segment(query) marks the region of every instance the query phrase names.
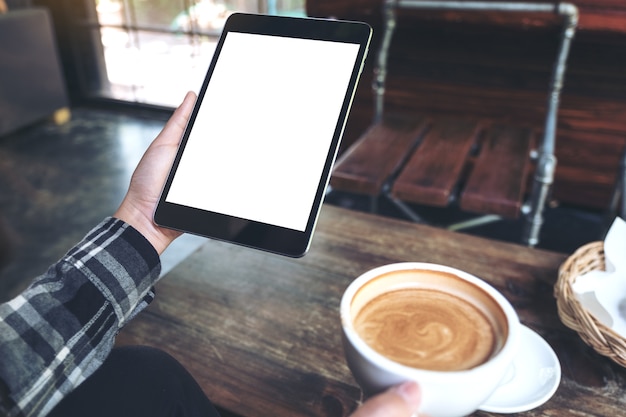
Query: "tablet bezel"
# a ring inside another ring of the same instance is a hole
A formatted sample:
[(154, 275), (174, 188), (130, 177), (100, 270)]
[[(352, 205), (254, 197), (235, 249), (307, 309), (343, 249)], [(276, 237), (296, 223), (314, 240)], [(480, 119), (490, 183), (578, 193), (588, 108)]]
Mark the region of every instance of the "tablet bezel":
[[(180, 146), (158, 202), (154, 215), (154, 220), (157, 225), (205, 237), (229, 242), (292, 257), (302, 257), (308, 250), (333, 165), (368, 49), (372, 31), (370, 26), (364, 23), (326, 19), (291, 17), (235, 13), (228, 18), (217, 44), (214, 55), (209, 67), (190, 118), (181, 140)], [(217, 61), (228, 32), (237, 32), (298, 38), (352, 43), (360, 45), (340, 111), (313, 202), (304, 231), (300, 231), (173, 203), (165, 201), (173, 180)]]

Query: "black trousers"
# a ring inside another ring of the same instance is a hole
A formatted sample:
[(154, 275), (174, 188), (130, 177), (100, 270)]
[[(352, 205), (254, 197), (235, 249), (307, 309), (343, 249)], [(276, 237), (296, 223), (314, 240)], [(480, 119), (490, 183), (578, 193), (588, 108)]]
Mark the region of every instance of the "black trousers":
[(219, 413), (215, 409), (195, 380), (181, 364), (165, 352), (150, 347), (122, 347), (114, 349), (101, 367), (74, 391), (60, 402), (48, 416), (53, 417), (219, 417)]

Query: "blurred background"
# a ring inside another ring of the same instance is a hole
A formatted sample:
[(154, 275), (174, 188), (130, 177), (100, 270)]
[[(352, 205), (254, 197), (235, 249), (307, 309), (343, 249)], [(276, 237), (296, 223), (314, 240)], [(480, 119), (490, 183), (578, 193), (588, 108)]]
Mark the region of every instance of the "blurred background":
[[(94, 225), (118, 207), (137, 161), (188, 90), (199, 91), (224, 22), (231, 13), (241, 12), (296, 16), (328, 17), (369, 22), (375, 30), (370, 51), (377, 51), (382, 31), (381, 0), (0, 0), (8, 6), (8, 12), (0, 9), (0, 300), (11, 296), (58, 259)], [(557, 31), (530, 14), (514, 22), (487, 14), (464, 21), (458, 14), (410, 14), (402, 15), (392, 51), (388, 108), (414, 111), (423, 108), (443, 114), (487, 117), (505, 121), (522, 119), (540, 130), (546, 102), (544, 85), (548, 82)], [(601, 239), (624, 196), (626, 146), (626, 3), (622, 0), (572, 0), (580, 9), (580, 22), (571, 52), (559, 114), (556, 177), (539, 248), (569, 253), (587, 242)], [(372, 122), (372, 81), (375, 54), (369, 53), (342, 142), (341, 154), (358, 139)], [(511, 219), (468, 229), (463, 232), (519, 243), (521, 221)], [(415, 207), (429, 224), (441, 227), (467, 219), (456, 207), (444, 208)], [(165, 271), (205, 241), (186, 235), (165, 253)], [(370, 200), (331, 189), (325, 202), (356, 210), (369, 211)], [(407, 219), (386, 198), (380, 198), (378, 214)]]
[[(181, 98), (181, 90), (197, 90), (201, 84), (215, 47), (215, 43), (228, 16), (235, 11), (285, 15), (304, 16), (304, 0), (181, 0), (177, 1), (163, 0), (95, 0), (96, 20), (86, 22), (85, 30), (99, 30), (103, 52), (103, 66), (99, 69), (104, 73), (92, 75), (101, 79), (100, 88), (94, 89), (92, 93), (116, 99), (137, 101), (156, 105), (175, 106)], [(99, 41), (94, 34), (94, 42)]]
[(74, 24), (74, 29), (81, 39), (90, 40), (91, 44), (84, 44), (85, 51), (78, 51), (76, 58), (83, 60), (82, 64), (92, 70), (84, 75), (90, 95), (162, 106), (177, 106), (182, 91), (199, 89), (215, 47), (215, 43), (228, 16), (235, 11), (304, 16), (304, 0), (103, 0), (83, 1), (84, 13), (78, 27)]

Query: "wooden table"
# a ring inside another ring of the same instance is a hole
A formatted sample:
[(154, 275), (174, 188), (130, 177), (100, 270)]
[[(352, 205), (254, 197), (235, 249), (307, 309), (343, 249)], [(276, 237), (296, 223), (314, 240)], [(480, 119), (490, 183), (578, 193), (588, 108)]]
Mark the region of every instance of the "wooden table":
[[(156, 301), (120, 333), (118, 344), (145, 344), (160, 347), (179, 359), (192, 373), (215, 404), (222, 409), (245, 417), (318, 416), (346, 416), (357, 406), (362, 396), (344, 361), (338, 314), (340, 298), (347, 285), (362, 272), (379, 265), (401, 261), (421, 261), (445, 264), (468, 271), (488, 281), (501, 290), (517, 309), (523, 323), (542, 334), (557, 352), (563, 368), (563, 379), (554, 397), (540, 408), (527, 412), (524, 416), (626, 416), (626, 370), (588, 348), (575, 333), (564, 327), (558, 319), (552, 289), (559, 267), (566, 255), (454, 233), (426, 226), (324, 206), (310, 252), (302, 259), (292, 259), (210, 240), (175, 268), (158, 284)], [(479, 416), (491, 415), (478, 411)]]

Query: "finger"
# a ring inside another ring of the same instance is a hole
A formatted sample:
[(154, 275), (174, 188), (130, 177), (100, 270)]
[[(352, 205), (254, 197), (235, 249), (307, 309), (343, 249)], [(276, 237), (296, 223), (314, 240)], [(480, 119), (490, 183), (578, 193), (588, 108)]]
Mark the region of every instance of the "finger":
[(366, 401), (351, 417), (411, 417), (416, 413), (421, 401), (421, 392), (417, 383), (413, 382), (406, 382), (390, 389)]
[(181, 132), (184, 130), (191, 114), (196, 100), (196, 94), (190, 90), (185, 96), (183, 101), (176, 110), (171, 118)]

